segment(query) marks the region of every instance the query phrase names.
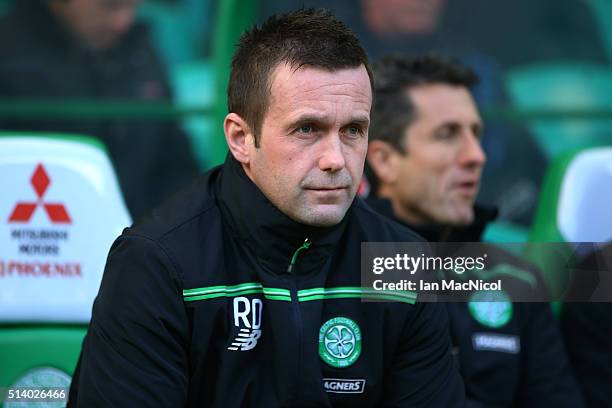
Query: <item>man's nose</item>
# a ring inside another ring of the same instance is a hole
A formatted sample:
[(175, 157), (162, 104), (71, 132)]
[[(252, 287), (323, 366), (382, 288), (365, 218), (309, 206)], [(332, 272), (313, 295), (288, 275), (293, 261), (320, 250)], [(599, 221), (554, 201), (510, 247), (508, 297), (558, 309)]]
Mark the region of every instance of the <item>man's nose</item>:
[(339, 134), (330, 134), (321, 139), (322, 149), (319, 161), (319, 168), (323, 171), (335, 172), (344, 168), (345, 164), (344, 149)]
[(472, 132), (468, 132), (464, 136), (464, 140), (460, 154), (460, 161), (461, 165), (470, 167), (479, 168), (483, 166), (486, 161), (486, 156), (482, 147), (480, 139)]

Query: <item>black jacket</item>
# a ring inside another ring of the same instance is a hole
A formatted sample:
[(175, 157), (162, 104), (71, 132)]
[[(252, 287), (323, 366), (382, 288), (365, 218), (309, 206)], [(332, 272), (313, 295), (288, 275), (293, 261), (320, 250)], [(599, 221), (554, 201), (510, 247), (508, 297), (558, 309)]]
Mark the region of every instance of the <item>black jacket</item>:
[[(601, 302), (583, 303), (569, 302), (564, 304), (561, 313), (561, 329), (568, 348), (569, 359), (588, 406), (593, 407), (612, 407), (612, 303), (602, 301), (609, 300), (610, 294), (609, 277), (612, 267), (612, 244), (604, 245), (588, 255), (578, 263), (575, 273), (581, 274), (580, 279), (575, 279), (574, 283), (579, 291), (599, 286), (599, 292), (595, 293), (593, 299)], [(600, 282), (601, 278), (605, 281), (607, 276), (609, 282)], [(607, 285), (608, 291), (603, 290)]]
[[(536, 303), (502, 302), (508, 313), (507, 321), (494, 322), (479, 317), (478, 302), (464, 303), (446, 303), (450, 320), (450, 330), (453, 346), (453, 352), (459, 363), (459, 369), (466, 386), (466, 396), (470, 407), (582, 407), (583, 403), (577, 385), (569, 368), (568, 361), (558, 327), (548, 303)], [(411, 228), (431, 242), (479, 242), (487, 223), (497, 216), (494, 208), (476, 207), (474, 223), (466, 227), (454, 228), (435, 226)], [(543, 282), (537, 271), (531, 265), (511, 254), (491, 246), (487, 251), (490, 257), (486, 265), (507, 264), (534, 275), (535, 286), (542, 287)], [(394, 218), (390, 200), (374, 198), (368, 198), (368, 203), (379, 212), (402, 223)], [(480, 302), (480, 306), (492, 304), (489, 302)]]
[[(153, 214), (151, 219), (125, 231), (112, 247), (72, 387), (69, 406), (166, 406), (272, 407), (281, 406), (463, 406), (463, 386), (451, 356), (447, 315), (443, 305), (415, 303), (408, 293), (392, 302), (362, 302), (360, 292), (360, 243), (364, 241), (415, 241), (418, 236), (377, 214), (356, 198), (342, 222), (331, 228), (312, 228), (294, 222), (277, 210), (247, 177), (240, 165), (230, 155), (224, 165), (211, 170)], [(311, 246), (297, 252), (307, 237)]]
[[(18, 0), (10, 14), (0, 21), (0, 100), (38, 99), (53, 100), (61, 99), (150, 102), (170, 100), (171, 94), (164, 69), (153, 47), (146, 26), (137, 23), (111, 50), (95, 52), (84, 48), (69, 34), (50, 12), (44, 0)], [(125, 200), (132, 217), (137, 218), (149, 212), (169, 195), (197, 175), (198, 169), (187, 139), (175, 121), (150, 118), (71, 119), (47, 117), (0, 117), (0, 130), (44, 131), (80, 134), (97, 138), (105, 144), (116, 171)]]

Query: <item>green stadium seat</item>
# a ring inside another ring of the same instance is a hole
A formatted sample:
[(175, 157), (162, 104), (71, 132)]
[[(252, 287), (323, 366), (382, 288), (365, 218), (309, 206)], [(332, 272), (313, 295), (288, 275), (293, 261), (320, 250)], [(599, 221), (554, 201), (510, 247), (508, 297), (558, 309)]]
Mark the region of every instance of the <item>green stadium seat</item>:
[(483, 241), (494, 243), (524, 243), (528, 241), (529, 231), (526, 227), (507, 221), (501, 220), (499, 221), (495, 221), (487, 225), (483, 235)]
[[(588, 64), (572, 63), (547, 63), (517, 68), (509, 72), (506, 79), (508, 89), (515, 105), (520, 108), (535, 109), (608, 109), (612, 104), (612, 71), (607, 67)], [(533, 120), (529, 125), (538, 143), (550, 159), (562, 153), (573, 149), (607, 145), (612, 145), (612, 118), (608, 119), (543, 119)]]
[(147, 23), (151, 29), (154, 40), (162, 57), (165, 61), (167, 66), (171, 68), (178, 64), (200, 58), (210, 53), (210, 39), (215, 25), (212, 13), (214, 9), (215, 4), (209, 0), (183, 0), (171, 2), (156, 0), (148, 0), (141, 3), (138, 9), (138, 19)]
[[(71, 381), (71, 375), (75, 367), (86, 331), (86, 326), (44, 326), (38, 325), (33, 327), (26, 326), (6, 327), (0, 326), (0, 359), (3, 363), (0, 373), (0, 384), (4, 387), (10, 386), (14, 388), (23, 387), (33, 388), (48, 387), (67, 388)], [(31, 406), (24, 403), (13, 403), (13, 406)], [(0, 394), (0, 407), (2, 402), (4, 396)]]
[(213, 135), (214, 130), (212, 113), (215, 100), (215, 81), (212, 63), (208, 60), (197, 60), (176, 65), (171, 72), (170, 78), (174, 91), (176, 104), (182, 108), (210, 108), (211, 115), (191, 115), (183, 117), (181, 124), (185, 132), (189, 135), (194, 152), (202, 169), (208, 166), (212, 161), (210, 145), (214, 143), (225, 143), (221, 135)]
[[(539, 203), (530, 235), (530, 242), (535, 243), (527, 252), (527, 258), (541, 267), (546, 281), (552, 294), (559, 297), (571, 284), (572, 275), (563, 271), (568, 271), (574, 258), (576, 249), (566, 243), (593, 242), (604, 242), (612, 240), (612, 189), (608, 188), (612, 185), (612, 147), (600, 147), (564, 153), (554, 160), (544, 181)], [(556, 251), (551, 251), (549, 246), (545, 251), (540, 250), (544, 244), (550, 242), (561, 243), (554, 247)]]
[(114, 171), (103, 146), (97, 140), (76, 136), (11, 133), (0, 133), (0, 183), (2, 190), (0, 203), (0, 388), (21, 386), (38, 387), (49, 386), (68, 387), (91, 314), (91, 308), (99, 287), (107, 254), (112, 242), (131, 221), (123, 200)]
[(609, 57), (612, 59), (612, 2), (609, 0), (586, 0), (586, 3), (590, 6), (593, 11), (593, 14), (598, 23), (598, 26), (604, 43), (607, 49)]
[(185, 23), (186, 11), (182, 4), (172, 4), (156, 1), (146, 1), (139, 6), (138, 13), (138, 19), (145, 22), (149, 25), (155, 43), (159, 51), (167, 66), (171, 67), (179, 63), (195, 58), (198, 51), (197, 39), (189, 32), (189, 26)]

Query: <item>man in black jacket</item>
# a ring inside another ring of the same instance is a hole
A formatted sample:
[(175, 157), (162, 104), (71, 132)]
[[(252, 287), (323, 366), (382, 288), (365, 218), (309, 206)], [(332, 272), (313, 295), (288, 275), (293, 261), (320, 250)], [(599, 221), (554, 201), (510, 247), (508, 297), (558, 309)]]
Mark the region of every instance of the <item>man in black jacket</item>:
[(69, 406), (402, 406), (443, 407), (464, 405), (464, 389), (451, 355), (446, 312), (442, 305), (417, 303), (412, 292), (385, 294), (360, 288), (360, 243), (370, 241), (416, 241), (418, 236), (372, 211), (355, 196), (365, 160), (373, 84), (367, 58), (351, 30), (322, 10), (303, 10), (273, 17), (243, 35), (234, 56), (228, 91), (228, 111), (223, 127), (230, 151), (225, 163), (206, 174), (143, 222), (126, 230), (113, 245), (71, 390)]
[[(495, 209), (474, 206), (485, 156), (480, 144), (483, 124), (469, 90), (477, 79), (472, 71), (458, 61), (435, 56), (412, 58), (388, 57), (375, 64), (376, 93), (371, 126), (368, 159), (372, 196), (368, 201), (376, 210), (399, 222), (409, 226), (432, 242), (478, 242), (487, 223), (495, 217)], [(466, 385), (466, 394), (469, 406), (559, 406), (576, 407), (582, 404), (575, 382), (570, 373), (558, 330), (547, 303), (511, 303), (510, 298), (496, 302), (479, 302), (471, 297), (469, 303), (448, 303), (451, 337), (461, 373)], [(514, 285), (542, 287), (541, 277), (529, 265), (508, 253), (491, 247), (487, 249), (489, 273), (512, 275), (507, 281)]]
[[(13, 9), (0, 23), (0, 99), (15, 101), (34, 100), (54, 101), (60, 99), (81, 100), (153, 102), (171, 100), (171, 93), (163, 66), (154, 49), (146, 26), (133, 20), (139, 0), (20, 0), (15, 2)], [(198, 171), (188, 140), (175, 121), (152, 119), (115, 118), (105, 119), (78, 118), (75, 111), (75, 118), (31, 117), (0, 117), (0, 130), (44, 131), (79, 134), (98, 138), (105, 144), (118, 176), (121, 188), (129, 210), (134, 219), (143, 216), (173, 192), (197, 175)]]

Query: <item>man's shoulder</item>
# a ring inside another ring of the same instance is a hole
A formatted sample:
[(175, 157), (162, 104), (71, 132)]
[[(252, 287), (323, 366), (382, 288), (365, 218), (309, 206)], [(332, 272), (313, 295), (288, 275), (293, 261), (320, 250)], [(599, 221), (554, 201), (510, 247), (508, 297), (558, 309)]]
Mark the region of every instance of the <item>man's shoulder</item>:
[(410, 229), (375, 211), (364, 201), (360, 198), (355, 198), (355, 202), (353, 208), (353, 216), (362, 228), (366, 236), (364, 241), (379, 242), (421, 242), (426, 240)]

